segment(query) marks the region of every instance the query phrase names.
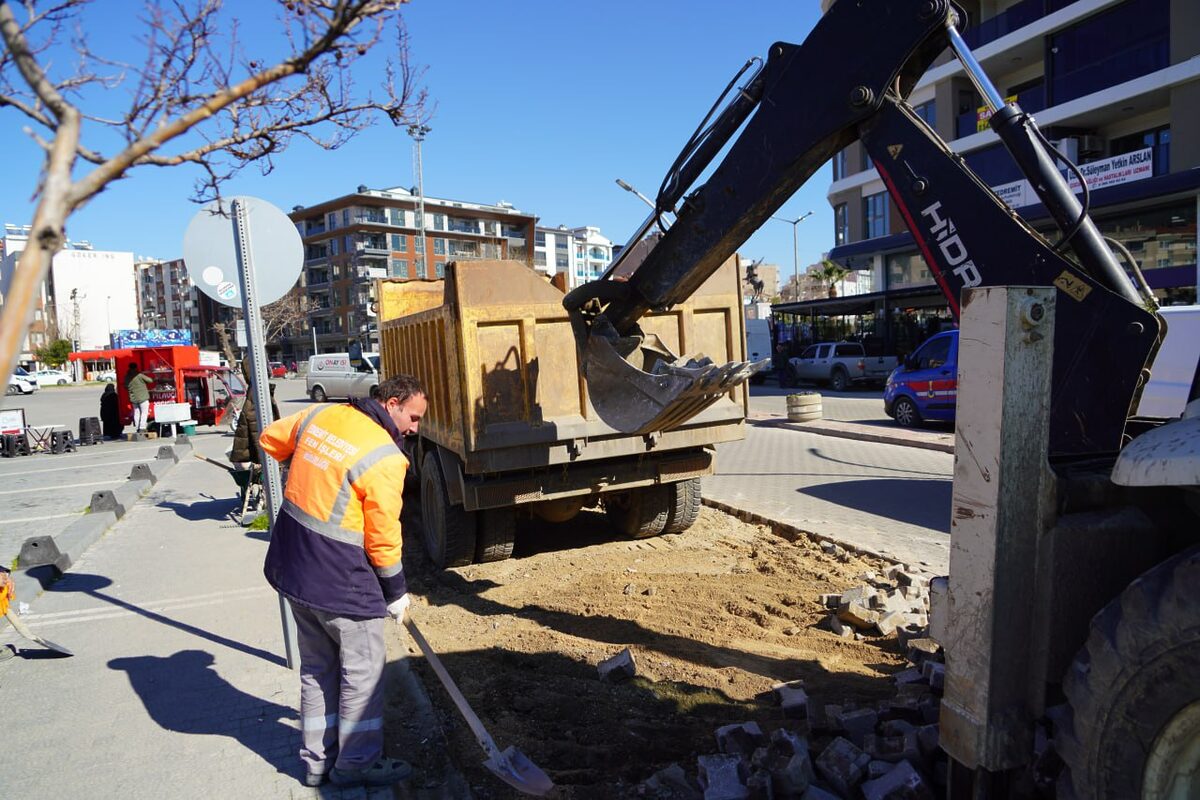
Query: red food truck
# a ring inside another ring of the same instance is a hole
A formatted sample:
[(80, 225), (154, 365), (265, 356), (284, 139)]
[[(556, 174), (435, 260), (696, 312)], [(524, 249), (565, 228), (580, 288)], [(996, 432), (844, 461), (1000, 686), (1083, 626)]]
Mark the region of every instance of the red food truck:
[(155, 403), (188, 403), (192, 410), (192, 418), (199, 424), (220, 426), (245, 397), (245, 383), (227, 367), (200, 365), (199, 348), (193, 346), (173, 346), (118, 349), (72, 353), (69, 359), (92, 361), (110, 359), (116, 363), (115, 375), (122, 423), (132, 424), (133, 414), (124, 380), (130, 364), (134, 364), (155, 382), (149, 387), (152, 421)]

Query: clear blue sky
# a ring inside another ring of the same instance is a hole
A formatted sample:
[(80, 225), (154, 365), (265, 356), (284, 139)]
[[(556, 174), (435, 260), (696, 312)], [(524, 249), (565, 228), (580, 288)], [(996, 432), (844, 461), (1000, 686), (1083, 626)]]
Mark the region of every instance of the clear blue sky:
[[(426, 69), (423, 80), (435, 108), (424, 150), (424, 185), (428, 195), (480, 202), (506, 201), (540, 217), (541, 225), (595, 225), (614, 242), (624, 242), (649, 209), (615, 185), (619, 177), (652, 196), (669, 165), (726, 83), (750, 55), (763, 57), (774, 40), (801, 42), (820, 15), (818, 0), (765, 0), (736, 4), (721, 0), (613, 0), (601, 4), (540, 0), (500, 3), (477, 0), (415, 0), (402, 11), (411, 35), (411, 60)], [(252, 168), (226, 187), (226, 193), (259, 196), (287, 210), (351, 192), (361, 183), (374, 188), (415, 185), (411, 140), (384, 120), (337, 152), (324, 152), (300, 140), (276, 160), (276, 170), (265, 178)], [(196, 173), (187, 167), (164, 169), (138, 168), (71, 218), (67, 235), (98, 247), (162, 258), (180, 257), (185, 227), (197, 208), (188, 201)], [(28, 224), (41, 153), (21, 130), (25, 123), (15, 111), (5, 110), (0, 132), (8, 181), (2, 208), (4, 222)], [(825, 166), (778, 213), (792, 219), (810, 210), (815, 213), (799, 226), (801, 271), (832, 246), (832, 213), (825, 198), (831, 175)], [(138, 51), (130, 18), (142, 5), (129, 0), (101, 0), (88, 28), (88, 40), (99, 52)], [(745, 256), (781, 265), (781, 280), (792, 274), (792, 226), (771, 220), (739, 250)], [(270, 16), (242, 20), (262, 37), (271, 29)], [(241, 14), (256, 15), (266, 3), (230, 4)], [(367, 62), (355, 76), (363, 87), (376, 84)]]

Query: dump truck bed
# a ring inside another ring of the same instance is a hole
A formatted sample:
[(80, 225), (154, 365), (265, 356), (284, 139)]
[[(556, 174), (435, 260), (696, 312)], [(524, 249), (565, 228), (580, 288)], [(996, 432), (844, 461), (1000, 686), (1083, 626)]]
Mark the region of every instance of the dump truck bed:
[[(676, 429), (643, 435), (622, 434), (605, 424), (590, 405), (572, 331), (560, 291), (520, 261), (461, 261), (449, 265), (445, 282), (379, 281), (375, 292), (379, 303), (383, 373), (412, 373), (426, 385), (431, 405), (422, 423), (422, 436), (459, 457), (465, 475), (478, 475), (615, 458), (633, 458), (675, 450), (694, 449), (743, 438), (748, 398), (743, 385)], [(745, 359), (738, 262), (733, 257), (706, 281), (688, 301), (668, 311), (648, 315), (641, 321), (644, 332), (656, 334), (675, 352), (706, 355), (718, 362)], [(388, 318), (393, 308), (412, 312)], [(435, 286), (443, 283), (440, 298)]]

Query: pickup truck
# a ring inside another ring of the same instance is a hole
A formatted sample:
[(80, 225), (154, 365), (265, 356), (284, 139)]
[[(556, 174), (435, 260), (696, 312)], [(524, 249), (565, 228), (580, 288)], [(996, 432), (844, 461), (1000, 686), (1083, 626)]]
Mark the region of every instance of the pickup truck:
[(804, 382), (827, 383), (833, 391), (843, 391), (853, 383), (870, 382), (883, 383), (898, 364), (898, 359), (893, 356), (867, 356), (861, 343), (850, 342), (828, 342), (813, 344), (799, 355), (788, 360), (789, 376), (791, 383)]

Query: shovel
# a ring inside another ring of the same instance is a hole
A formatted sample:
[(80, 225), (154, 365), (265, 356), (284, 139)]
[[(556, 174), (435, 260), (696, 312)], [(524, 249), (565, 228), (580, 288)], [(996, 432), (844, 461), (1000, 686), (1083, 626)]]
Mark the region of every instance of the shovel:
[(73, 652), (67, 648), (40, 637), (34, 634), (19, 617), (14, 611), (10, 610), (5, 615), (17, 633), (26, 639), (34, 642), (43, 646), (50, 650), (69, 656), (74, 656)]
[(445, 669), (442, 663), (418, 629), (411, 617), (406, 613), (403, 619), (403, 624), (433, 668), (439, 679), (471, 729), (480, 745), (488, 757), (483, 763), (485, 767), (503, 781), (522, 793), (542, 797), (555, 786), (550, 778), (513, 745), (501, 752)]

